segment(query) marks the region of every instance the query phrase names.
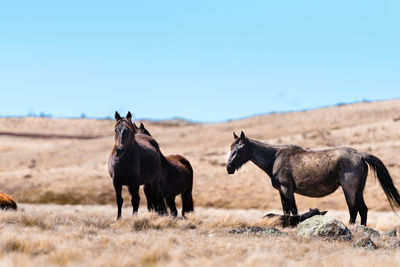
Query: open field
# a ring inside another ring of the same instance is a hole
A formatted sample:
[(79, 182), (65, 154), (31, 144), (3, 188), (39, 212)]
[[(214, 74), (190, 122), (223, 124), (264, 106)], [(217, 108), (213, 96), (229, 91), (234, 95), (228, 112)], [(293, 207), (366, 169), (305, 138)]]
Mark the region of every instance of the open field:
[[(145, 122), (146, 126), (158, 141), (165, 155), (178, 153), (188, 158), (194, 169), (194, 199), (197, 206), (225, 208), (281, 209), (278, 191), (272, 188), (269, 177), (250, 162), (232, 177), (228, 175), (224, 166), (232, 139), (232, 131), (244, 130), (248, 137), (273, 144), (295, 144), (314, 149), (318, 149), (335, 146), (351, 146), (362, 151), (369, 152), (381, 158), (390, 171), (396, 183), (400, 184), (400, 162), (398, 155), (400, 148), (400, 100), (338, 106), (309, 111), (258, 116), (240, 120), (216, 124), (193, 124), (178, 120), (167, 122)], [(114, 121), (110, 120), (30, 118), (0, 118), (0, 191), (13, 195), (18, 201), (27, 203), (98, 204), (114, 203), (114, 193), (111, 180), (107, 171), (107, 159), (113, 145), (113, 129)], [(318, 199), (296, 196), (299, 210), (314, 207), (322, 209), (347, 209), (343, 194), (339, 188), (333, 195)], [(376, 211), (391, 210), (382, 189), (370, 173), (365, 190), (365, 200), (371, 212)]]
[[(354, 241), (335, 241), (320, 239), (303, 239), (295, 237), (295, 229), (287, 228), (282, 230), (290, 234), (287, 236), (276, 236), (244, 234), (231, 234), (228, 230), (248, 225), (271, 226), (271, 221), (259, 219), (265, 214), (259, 210), (229, 210), (206, 208), (198, 208), (195, 215), (191, 215), (187, 220), (162, 217), (142, 211), (136, 216), (130, 216), (131, 209), (123, 209), (123, 220), (115, 221), (115, 206), (88, 206), (28, 205), (24, 204), (18, 212), (2, 212), (0, 219), (0, 266), (36, 266), (40, 265), (89, 266), (253, 266), (398, 266), (400, 262), (400, 250), (397, 238), (381, 236), (372, 239), (379, 248), (373, 251), (353, 247), (358, 238), (354, 236)], [(370, 225), (382, 231), (400, 228), (399, 218), (390, 212), (376, 212), (370, 215)], [(330, 215), (343, 220), (347, 220), (347, 212), (329, 211)]]
[[(277, 237), (254, 235), (238, 235), (227, 233), (233, 228), (246, 225), (273, 226), (273, 222), (260, 219), (268, 212), (281, 213), (281, 206), (278, 192), (272, 188), (269, 177), (250, 162), (232, 177), (227, 174), (225, 164), (230, 144), (233, 140), (232, 131), (244, 130), (248, 137), (273, 144), (295, 144), (314, 149), (320, 149), (336, 146), (351, 146), (379, 157), (386, 164), (396, 184), (400, 189), (400, 100), (393, 100), (331, 107), (310, 111), (265, 115), (216, 124), (199, 124), (178, 120), (159, 122), (144, 122), (147, 128), (158, 141), (164, 154), (180, 153), (189, 159), (194, 169), (194, 195), (196, 213), (187, 220), (156, 216), (147, 212), (143, 205), (138, 216), (132, 216), (128, 192), (124, 190), (123, 220), (117, 222), (114, 190), (107, 169), (107, 159), (113, 145), (113, 120), (31, 118), (0, 118), (0, 191), (14, 196), (20, 204), (18, 212), (0, 212), (0, 266), (64, 265), (115, 266), (157, 265), (166, 266), (242, 265), (247, 266), (360, 266), (398, 266), (400, 262), (398, 238), (381, 237), (372, 239), (379, 248), (374, 251), (353, 248), (353, 242), (299, 239), (295, 235), (295, 229), (282, 229), (290, 234), (286, 237)], [(400, 216), (393, 213), (383, 191), (373, 175), (369, 174), (364, 194), (366, 203), (369, 208), (368, 225), (380, 231), (399, 230)], [(328, 210), (328, 214), (346, 223), (349, 218), (343, 192), (339, 189), (333, 194), (319, 199), (296, 196), (297, 205), (300, 212), (313, 208)], [(146, 201), (142, 194), (142, 205)]]

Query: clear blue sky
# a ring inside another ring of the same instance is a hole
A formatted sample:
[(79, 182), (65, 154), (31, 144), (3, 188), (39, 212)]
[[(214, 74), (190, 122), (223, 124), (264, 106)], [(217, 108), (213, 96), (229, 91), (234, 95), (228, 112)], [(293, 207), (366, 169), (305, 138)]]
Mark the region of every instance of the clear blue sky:
[(344, 102), (400, 98), (400, 1), (394, 1), (203, 1), (53, 1), (2, 1), (0, 5), (0, 116), (21, 115), (44, 112), (56, 117), (74, 117), (84, 113), (90, 117), (113, 116), (116, 109), (124, 114), (128, 109), (138, 118), (162, 119), (176, 116), (198, 121), (214, 122), (262, 113), (307, 109)]

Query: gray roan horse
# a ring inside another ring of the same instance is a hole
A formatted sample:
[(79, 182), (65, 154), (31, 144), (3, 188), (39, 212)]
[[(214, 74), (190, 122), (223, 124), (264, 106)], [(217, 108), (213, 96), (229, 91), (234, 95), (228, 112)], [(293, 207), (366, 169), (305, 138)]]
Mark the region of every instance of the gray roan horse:
[(226, 167), (229, 174), (233, 173), (249, 160), (266, 172), (271, 179), (273, 187), (279, 191), (283, 209), (284, 215), (297, 215), (297, 209), (294, 196), (295, 193), (311, 197), (322, 197), (332, 193), (341, 185), (344, 192), (350, 215), (350, 224), (354, 224), (358, 212), (361, 216), (361, 225), (366, 225), (368, 209), (364, 202), (363, 193), (368, 172), (368, 165), (374, 170), (392, 208), (400, 206), (400, 196), (387, 169), (380, 159), (370, 154), (361, 152), (349, 147), (336, 148), (318, 151), (311, 151), (295, 145), (275, 146), (266, 144), (247, 138), (242, 131), (240, 138), (234, 133), (234, 141), (231, 145), (231, 152)]
[(166, 160), (160, 151), (156, 142), (151, 136), (141, 134), (137, 134), (137, 129), (131, 120), (131, 115), (130, 111), (124, 119), (116, 111), (115, 116), (116, 123), (115, 126), (115, 144), (109, 157), (108, 166), (109, 173), (112, 178), (116, 196), (116, 200), (118, 208), (118, 214), (117, 219), (121, 218), (121, 210), (123, 203), (123, 199), (121, 195), (122, 185), (127, 186), (132, 197), (131, 201), (133, 208), (133, 213), (137, 212), (140, 199), (138, 192), (139, 186), (143, 184), (151, 184), (152, 194), (155, 204), (155, 210), (161, 214), (166, 214), (166, 210), (162, 191), (161, 190), (160, 182), (162, 171), (162, 161)]

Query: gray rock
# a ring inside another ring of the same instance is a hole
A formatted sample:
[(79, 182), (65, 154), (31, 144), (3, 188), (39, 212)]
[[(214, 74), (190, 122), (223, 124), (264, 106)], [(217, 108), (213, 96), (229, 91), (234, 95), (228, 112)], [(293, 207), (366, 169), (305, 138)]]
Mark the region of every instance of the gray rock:
[(371, 228), (367, 227), (363, 225), (357, 225), (355, 229), (356, 232), (362, 233), (366, 236), (369, 237), (379, 237), (380, 235), (381, 234), (377, 231)]
[(369, 250), (373, 250), (377, 249), (376, 245), (373, 242), (369, 237), (366, 237), (361, 239), (355, 244), (356, 249), (357, 248), (363, 248)]
[(316, 215), (304, 221), (298, 225), (297, 230), (297, 237), (323, 237), (327, 238), (338, 239), (351, 240), (352, 236), (351, 233), (344, 224), (340, 221), (334, 218), (328, 216)]
[(392, 231), (385, 232), (384, 235), (390, 237), (397, 237), (397, 231), (395, 230), (390, 230)]
[(266, 228), (255, 226), (245, 226), (247, 227), (242, 227), (237, 229), (233, 229), (229, 231), (229, 233), (236, 234), (263, 234), (273, 236), (287, 236), (288, 234), (287, 232), (283, 232), (275, 228)]

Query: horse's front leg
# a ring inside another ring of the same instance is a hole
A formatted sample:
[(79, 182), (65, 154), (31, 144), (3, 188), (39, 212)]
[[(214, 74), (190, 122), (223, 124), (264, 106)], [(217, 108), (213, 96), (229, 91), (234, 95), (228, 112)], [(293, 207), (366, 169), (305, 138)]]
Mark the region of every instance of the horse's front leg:
[(281, 184), (279, 188), (280, 195), (283, 209), (284, 215), (290, 215), (290, 214), (294, 215), (298, 215), (297, 207), (295, 201), (293, 187), (292, 185), (283, 185)]
[(114, 181), (113, 183), (116, 195), (116, 199), (118, 210), (117, 220), (121, 218), (121, 211), (123, 203), (123, 199), (121, 194), (122, 190), (122, 184), (116, 182), (114, 177)]

